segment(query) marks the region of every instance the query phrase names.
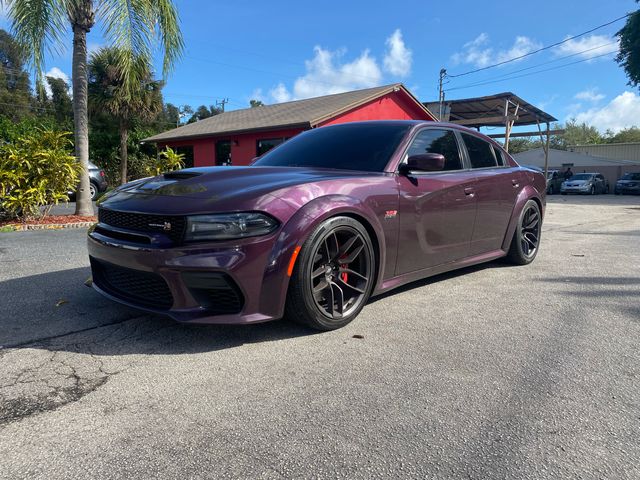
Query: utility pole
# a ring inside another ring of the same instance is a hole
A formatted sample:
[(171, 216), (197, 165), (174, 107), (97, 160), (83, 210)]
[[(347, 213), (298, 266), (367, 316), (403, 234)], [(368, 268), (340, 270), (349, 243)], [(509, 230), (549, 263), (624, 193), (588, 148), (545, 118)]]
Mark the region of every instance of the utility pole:
[(446, 75), (446, 68), (441, 68), (439, 75), (439, 121), (442, 121), (444, 114), (444, 107), (445, 93), (443, 89), (443, 82)]
[(230, 101), (228, 100), (230, 99), (226, 98), (218, 102), (217, 100), (216, 102), (216, 106), (218, 109), (219, 107), (223, 114), (225, 110), (225, 104), (226, 104)]

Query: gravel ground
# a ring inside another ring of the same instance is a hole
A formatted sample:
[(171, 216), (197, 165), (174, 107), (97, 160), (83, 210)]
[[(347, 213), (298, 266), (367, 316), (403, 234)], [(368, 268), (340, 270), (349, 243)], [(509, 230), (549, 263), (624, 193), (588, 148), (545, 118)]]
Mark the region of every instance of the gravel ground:
[(339, 331), (319, 334), (282, 322), (244, 327), (216, 326), (185, 326), (109, 302), (82, 284), (89, 275), (83, 230), (0, 233), (0, 422), (0, 478), (348, 478), (399, 477), (440, 478), (582, 478), (640, 479), (640, 294), (640, 197), (550, 197), (541, 251), (533, 265), (518, 268), (494, 263), (432, 278), (373, 300), (354, 323)]

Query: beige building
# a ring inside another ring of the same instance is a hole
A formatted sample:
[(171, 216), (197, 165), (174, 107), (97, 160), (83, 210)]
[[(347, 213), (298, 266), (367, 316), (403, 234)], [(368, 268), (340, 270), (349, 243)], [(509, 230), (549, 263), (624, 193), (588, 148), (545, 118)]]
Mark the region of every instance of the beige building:
[[(640, 172), (640, 161), (614, 159), (594, 156), (583, 153), (569, 151), (549, 149), (549, 170), (565, 171), (569, 166), (574, 173), (580, 173), (584, 172), (593, 173), (601, 173), (609, 182), (611, 193), (615, 183), (624, 173), (631, 172)], [(512, 155), (515, 160), (521, 165), (529, 165), (544, 168), (544, 152), (542, 148), (538, 148)], [(601, 145), (589, 145), (589, 147), (596, 147)]]
[(592, 156), (618, 160), (624, 160), (640, 162), (640, 142), (634, 143), (600, 144), (568, 146), (568, 150), (573, 152), (586, 154)]

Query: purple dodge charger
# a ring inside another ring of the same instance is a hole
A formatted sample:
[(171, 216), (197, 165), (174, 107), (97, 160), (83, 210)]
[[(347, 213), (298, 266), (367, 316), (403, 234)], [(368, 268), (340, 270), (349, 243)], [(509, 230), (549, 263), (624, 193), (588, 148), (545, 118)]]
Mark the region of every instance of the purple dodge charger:
[(521, 167), (495, 142), (471, 129), (449, 124), (413, 121), (379, 121), (343, 124), (306, 131), (265, 154), (251, 166), (191, 168), (133, 182), (108, 193), (99, 204), (99, 221), (89, 232), (88, 245), (94, 288), (108, 298), (145, 310), (166, 314), (181, 322), (252, 324), (284, 317), (324, 331), (341, 327), (353, 320), (372, 296), (418, 279), (502, 257), (518, 265), (531, 263), (538, 252), (545, 201), (545, 180), (543, 174)]

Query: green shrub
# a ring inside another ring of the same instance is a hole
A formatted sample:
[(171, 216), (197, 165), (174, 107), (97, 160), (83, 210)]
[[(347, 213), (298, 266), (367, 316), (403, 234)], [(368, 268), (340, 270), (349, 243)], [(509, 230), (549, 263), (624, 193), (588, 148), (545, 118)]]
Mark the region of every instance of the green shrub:
[(48, 214), (53, 205), (68, 199), (68, 191), (76, 188), (82, 168), (71, 153), (72, 145), (69, 132), (60, 132), (47, 128), (35, 127), (27, 132), (23, 132), (11, 142), (0, 146), (0, 208), (13, 217), (26, 218)]
[(156, 176), (162, 173), (177, 170), (184, 168), (184, 154), (179, 154), (169, 147), (166, 147), (166, 149), (159, 153), (158, 156), (147, 165), (147, 174), (150, 176)]

